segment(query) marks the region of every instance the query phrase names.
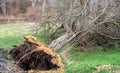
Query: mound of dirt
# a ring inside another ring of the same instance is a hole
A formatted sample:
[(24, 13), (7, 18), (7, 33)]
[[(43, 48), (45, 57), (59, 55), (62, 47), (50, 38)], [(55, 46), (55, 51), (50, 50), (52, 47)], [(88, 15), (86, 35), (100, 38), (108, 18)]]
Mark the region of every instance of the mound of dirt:
[(60, 55), (55, 52), (50, 46), (45, 45), (42, 43), (36, 38), (32, 36), (26, 36), (25, 39), (24, 43), (18, 46), (14, 46), (14, 47), (10, 52), (10, 53), (12, 57), (20, 68), (24, 69), (23, 70), (28, 72), (29, 73), (64, 73), (62, 60), (61, 59)]

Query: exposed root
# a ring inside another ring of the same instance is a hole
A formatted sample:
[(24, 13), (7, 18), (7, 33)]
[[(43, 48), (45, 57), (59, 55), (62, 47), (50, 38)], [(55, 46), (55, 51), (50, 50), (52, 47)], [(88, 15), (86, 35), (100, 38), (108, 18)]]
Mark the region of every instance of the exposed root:
[(60, 55), (54, 52), (53, 48), (49, 47), (50, 46), (45, 45), (37, 40), (38, 39), (32, 36), (26, 36), (25, 39), (24, 43), (18, 46), (17, 46), (10, 51), (10, 53), (15, 61), (16, 61), (18, 66), (24, 70), (29, 72), (30, 73), (34, 73), (34, 72), (35, 70), (37, 71), (38, 69), (38, 72), (35, 72), (36, 73), (42, 73), (42, 70), (45, 73), (49, 73), (51, 71), (54, 71), (52, 72), (52, 73), (56, 73), (56, 72), (54, 72), (55, 71), (61, 71), (59, 72), (58, 72), (57, 73), (63, 73), (65, 71), (61, 70), (63, 67), (62, 61)]

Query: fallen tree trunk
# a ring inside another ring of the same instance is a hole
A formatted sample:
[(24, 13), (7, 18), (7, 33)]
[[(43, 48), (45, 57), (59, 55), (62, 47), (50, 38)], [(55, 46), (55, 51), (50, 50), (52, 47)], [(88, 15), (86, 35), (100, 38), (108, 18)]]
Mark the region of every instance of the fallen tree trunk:
[(72, 40), (79, 34), (82, 32), (80, 31), (73, 33), (69, 33), (62, 36), (52, 41), (49, 45), (50, 46), (53, 48), (54, 48), (55, 51), (57, 51), (66, 44), (70, 42)]
[(57, 51), (63, 46), (70, 41), (71, 34), (70, 36), (70, 34), (66, 34), (52, 41), (51, 44), (48, 45), (51, 46), (53, 48), (54, 48), (55, 51)]

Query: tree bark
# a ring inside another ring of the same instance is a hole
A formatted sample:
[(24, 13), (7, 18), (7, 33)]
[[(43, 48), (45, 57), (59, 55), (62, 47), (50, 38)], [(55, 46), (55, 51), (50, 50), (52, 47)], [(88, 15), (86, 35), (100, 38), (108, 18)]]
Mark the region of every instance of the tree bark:
[(53, 48), (54, 48), (55, 51), (57, 51), (61, 48), (66, 44), (73, 40), (77, 35), (81, 33), (81, 31), (77, 31), (79, 32), (72, 33), (68, 33), (62, 36), (61, 36), (58, 38), (52, 41), (49, 45), (50, 46)]
[(68, 39), (72, 36), (70, 34), (66, 34), (62, 36), (54, 40), (53, 40), (49, 46), (52, 46), (50, 47), (54, 48), (55, 51), (57, 51), (63, 46), (71, 40)]

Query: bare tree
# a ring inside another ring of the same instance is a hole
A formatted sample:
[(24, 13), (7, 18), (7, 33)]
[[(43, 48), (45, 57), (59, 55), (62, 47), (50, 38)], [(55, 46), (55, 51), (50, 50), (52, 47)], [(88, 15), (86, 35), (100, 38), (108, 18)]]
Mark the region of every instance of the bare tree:
[[(46, 10), (43, 15), (40, 15), (40, 25), (38, 25), (42, 28), (38, 28), (38, 30), (43, 28), (44, 29), (54, 33), (53, 35), (58, 33), (59, 34), (58, 30), (63, 29), (67, 31), (57, 39), (56, 39), (49, 45), (52, 46), (56, 51), (58, 50), (67, 43), (71, 42), (75, 43), (77, 42), (81, 43), (83, 41), (87, 41), (87, 39), (91, 37), (90, 35), (96, 34), (96, 33), (100, 35), (108, 38), (113, 40), (114, 39), (119, 39), (120, 37), (112, 36), (115, 34), (110, 35), (106, 33), (100, 32), (101, 30), (105, 29), (106, 31), (115, 29), (118, 27), (112, 28), (112, 26), (116, 21), (116, 18), (119, 17), (119, 4), (118, 4), (120, 1), (117, 0), (113, 1), (113, 0), (79, 0), (54, 0), (54, 1), (48, 8), (48, 10), (46, 6)], [(110, 29), (103, 27), (107, 24), (111, 27)], [(112, 32), (113, 31), (109, 32), (107, 33), (113, 33), (116, 31)], [(109, 43), (111, 42), (113, 41), (109, 41)], [(119, 18), (117, 19), (118, 21), (119, 19)], [(117, 3), (115, 2), (117, 1)], [(52, 28), (51, 26), (52, 24)], [(119, 35), (118, 33), (117, 35)], [(110, 23), (112, 24), (109, 24)], [(103, 29), (100, 29), (101, 28)], [(119, 28), (118, 29), (119, 31)]]

